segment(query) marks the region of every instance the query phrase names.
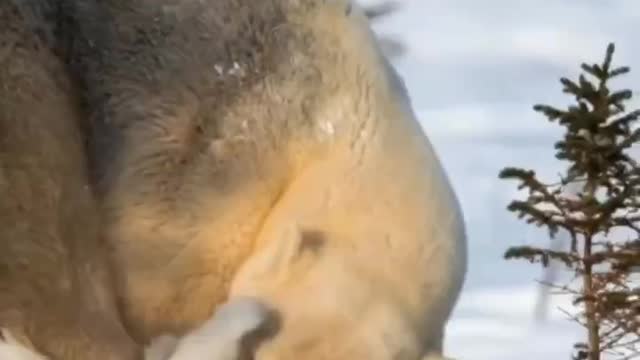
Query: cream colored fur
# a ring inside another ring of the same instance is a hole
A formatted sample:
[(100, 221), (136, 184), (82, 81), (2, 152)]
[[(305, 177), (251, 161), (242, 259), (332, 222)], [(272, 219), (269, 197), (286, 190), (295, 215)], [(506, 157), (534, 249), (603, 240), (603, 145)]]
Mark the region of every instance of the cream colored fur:
[(338, 66), (326, 66), (324, 76), (341, 78), (327, 111), (314, 120), (325, 124), (332, 147), (324, 157), (308, 164), (288, 187), (265, 221), (257, 240), (257, 249), (235, 277), (231, 291), (232, 296), (249, 295), (264, 299), (283, 313), (283, 329), (273, 341), (260, 348), (256, 360), (335, 360), (358, 359), (379, 360), (400, 359), (407, 360), (440, 358), (446, 322), (460, 290), (465, 271), (466, 251), (463, 221), (457, 201), (436, 155), (412, 112), (406, 92), (397, 75), (382, 56), (363, 16), (356, 8), (350, 17), (338, 17), (330, 5), (325, 10), (306, 20), (316, 36), (341, 39), (335, 45), (343, 55)]

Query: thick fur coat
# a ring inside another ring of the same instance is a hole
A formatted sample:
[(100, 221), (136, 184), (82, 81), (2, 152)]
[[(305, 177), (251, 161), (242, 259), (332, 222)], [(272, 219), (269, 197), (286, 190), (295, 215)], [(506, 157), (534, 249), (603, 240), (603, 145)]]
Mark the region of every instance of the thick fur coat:
[(132, 360), (143, 354), (127, 334), (119, 319), (105, 242), (100, 232), (98, 211), (88, 180), (84, 130), (87, 125), (78, 100), (61, 61), (47, 48), (31, 29), (28, 22), (12, 1), (2, 0), (0, 4), (0, 333), (11, 334), (10, 339), (0, 338), (0, 355), (6, 355), (4, 341), (17, 341), (54, 359), (74, 360), (79, 359)]
[(460, 291), (466, 269), (466, 242), (461, 212), (444, 170), (413, 114), (405, 87), (378, 47), (366, 18), (357, 5), (346, 0), (129, 0), (64, 0), (69, 18), (60, 28), (70, 69), (87, 94), (86, 103), (91, 119), (91, 175), (103, 206), (107, 239), (113, 248), (118, 271), (117, 287), (126, 324), (136, 339), (144, 343), (164, 333), (182, 335), (204, 323), (227, 296), (251, 295), (263, 300), (282, 314), (283, 327), (275, 338), (257, 350), (257, 360), (419, 359), (424, 356), (441, 357), (445, 325)]

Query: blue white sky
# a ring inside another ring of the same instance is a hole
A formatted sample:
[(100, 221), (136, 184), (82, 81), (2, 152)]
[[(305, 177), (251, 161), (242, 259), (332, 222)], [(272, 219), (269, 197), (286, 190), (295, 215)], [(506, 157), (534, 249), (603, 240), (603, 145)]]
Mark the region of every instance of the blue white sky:
[[(634, 67), (640, 60), (640, 43), (637, 39), (637, 25), (640, 20), (640, 0), (398, 0), (402, 6), (397, 13), (375, 26), (376, 32), (394, 35), (408, 43), (409, 53), (393, 62), (409, 88), (413, 104), (425, 131), (435, 145), (459, 197), (465, 214), (469, 238), (470, 268), (464, 291), (449, 327), (446, 348), (447, 354), (461, 360), (508, 360), (569, 359), (573, 342), (582, 336), (582, 329), (569, 322), (556, 306), (569, 307), (569, 299), (555, 298), (549, 320), (543, 324), (535, 324), (532, 317), (536, 291), (535, 279), (541, 279), (541, 271), (536, 265), (503, 260), (502, 255), (507, 246), (527, 243), (546, 244), (545, 233), (530, 228), (505, 210), (506, 203), (516, 195), (515, 185), (497, 179), (498, 170), (508, 165), (525, 165), (552, 179), (563, 167), (553, 159), (553, 146), (559, 128), (531, 110), (532, 104), (545, 103), (563, 106), (572, 100), (563, 95), (558, 81), (560, 76), (576, 77), (582, 61), (601, 62), (608, 42), (613, 41), (617, 47), (614, 63), (632, 66), (632, 73), (614, 84), (637, 90), (640, 85), (640, 66)], [(377, 0), (362, 1), (373, 5)]]

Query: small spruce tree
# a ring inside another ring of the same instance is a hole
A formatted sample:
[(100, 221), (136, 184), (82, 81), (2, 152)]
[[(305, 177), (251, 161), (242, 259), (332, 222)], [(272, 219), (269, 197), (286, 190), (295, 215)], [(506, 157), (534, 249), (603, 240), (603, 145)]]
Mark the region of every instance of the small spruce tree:
[[(640, 354), (640, 290), (629, 278), (640, 263), (640, 169), (638, 164), (629, 153), (630, 147), (640, 140), (640, 131), (636, 123), (640, 115), (640, 111), (626, 112), (624, 104), (633, 96), (630, 90), (611, 91), (609, 81), (630, 71), (628, 67), (613, 68), (611, 63), (615, 45), (609, 44), (603, 64), (582, 65), (583, 72), (577, 82), (562, 78), (563, 91), (575, 97), (576, 103), (564, 110), (545, 105), (534, 105), (534, 110), (545, 115), (548, 120), (563, 127), (563, 138), (555, 144), (557, 158), (569, 164), (556, 183), (543, 183), (533, 170), (510, 167), (501, 170), (499, 178), (519, 180), (519, 188), (528, 191), (525, 199), (512, 201), (507, 208), (530, 223), (547, 229), (552, 240), (561, 228), (571, 237), (570, 247), (561, 251), (528, 246), (512, 247), (505, 254), (505, 259), (521, 258), (547, 266), (550, 261), (559, 261), (575, 274), (575, 281), (565, 285), (549, 284), (573, 295), (579, 314), (572, 318), (586, 327), (588, 336), (584, 343), (575, 344), (574, 359), (599, 360), (604, 353), (615, 354), (620, 358), (629, 359)], [(578, 189), (576, 195), (568, 195), (565, 189), (570, 184)], [(624, 229), (624, 237), (612, 235), (612, 230)]]

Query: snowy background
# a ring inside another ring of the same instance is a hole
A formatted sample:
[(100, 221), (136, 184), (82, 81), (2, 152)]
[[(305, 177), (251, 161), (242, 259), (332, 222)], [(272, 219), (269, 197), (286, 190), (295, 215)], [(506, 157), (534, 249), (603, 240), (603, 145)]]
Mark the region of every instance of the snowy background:
[[(545, 234), (518, 221), (504, 206), (516, 195), (514, 183), (497, 180), (499, 169), (511, 165), (525, 165), (552, 179), (563, 168), (554, 160), (552, 145), (557, 138), (558, 127), (531, 110), (532, 104), (543, 103), (564, 106), (573, 99), (562, 95), (558, 79), (562, 76), (576, 78), (581, 61), (602, 62), (607, 42), (614, 41), (617, 46), (613, 64), (632, 66), (632, 73), (614, 83), (637, 91), (640, 84), (640, 43), (637, 39), (637, 27), (640, 20), (640, 0), (399, 0), (402, 6), (398, 12), (374, 26), (377, 32), (396, 36), (408, 45), (409, 52), (393, 62), (404, 78), (411, 94), (414, 107), (426, 132), (435, 146), (453, 183), (463, 207), (469, 235), (470, 267), (464, 291), (448, 329), (446, 352), (460, 360), (508, 360), (569, 359), (573, 342), (581, 338), (583, 330), (567, 320), (557, 307), (569, 308), (569, 299), (554, 298), (547, 322), (539, 325), (532, 320), (537, 288), (534, 279), (541, 279), (541, 271), (538, 266), (519, 261), (504, 261), (501, 255), (508, 246), (529, 243), (545, 244)], [(362, 1), (366, 4), (376, 4), (375, 0)]]

